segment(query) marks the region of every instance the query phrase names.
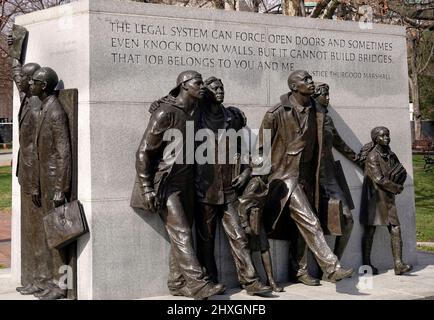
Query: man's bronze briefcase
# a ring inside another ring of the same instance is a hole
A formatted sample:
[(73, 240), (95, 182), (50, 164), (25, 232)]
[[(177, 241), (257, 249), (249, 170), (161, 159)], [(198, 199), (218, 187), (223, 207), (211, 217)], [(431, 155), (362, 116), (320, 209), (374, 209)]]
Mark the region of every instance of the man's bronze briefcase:
[(88, 229), (85, 217), (81, 203), (77, 200), (65, 203), (64, 205), (52, 209), (43, 219), (47, 242), (49, 247), (59, 249), (69, 244), (88, 231)]

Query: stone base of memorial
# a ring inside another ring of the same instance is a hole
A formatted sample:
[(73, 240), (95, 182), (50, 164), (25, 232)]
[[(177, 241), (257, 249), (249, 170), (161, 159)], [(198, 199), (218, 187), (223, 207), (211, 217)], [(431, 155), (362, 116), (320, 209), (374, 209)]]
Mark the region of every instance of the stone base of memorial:
[[(402, 225), (405, 262), (416, 264), (415, 213), (410, 129), (408, 117), (408, 93), (405, 28), (385, 25), (361, 25), (355, 23), (228, 11), (178, 7), (109, 0), (85, 0), (18, 17), (15, 22), (29, 29), (29, 37), (26, 62), (36, 62), (53, 68), (61, 75), (65, 88), (77, 88), (79, 93), (78, 124), (78, 199), (83, 203), (91, 233), (79, 239), (78, 246), (78, 299), (129, 299), (168, 294), (167, 286), (169, 245), (168, 238), (158, 215), (133, 210), (129, 205), (135, 174), (135, 153), (149, 118), (148, 108), (151, 102), (165, 95), (174, 87), (176, 75), (187, 69), (198, 70), (205, 78), (214, 75), (225, 82), (226, 104), (240, 107), (247, 115), (249, 128), (258, 129), (266, 109), (278, 102), (280, 95), (288, 91), (287, 78), (290, 70), (307, 69), (316, 80), (330, 84), (330, 113), (341, 136), (355, 151), (370, 140), (370, 129), (380, 125), (388, 126), (393, 134), (392, 147), (409, 173), (403, 193), (397, 197), (398, 214)], [(335, 158), (341, 160), (356, 207), (353, 213), (355, 224), (350, 242), (342, 261), (343, 266), (358, 268), (361, 263), (361, 227), (358, 221), (363, 173), (337, 153)], [(234, 266), (224, 234), (219, 230), (216, 247), (217, 264), (220, 271), (220, 280), (230, 287), (238, 286)], [(18, 182), (13, 180), (13, 214), (12, 265), (14, 277), (19, 278), (20, 218)], [(389, 235), (386, 229), (376, 231), (372, 260), (379, 269), (393, 267)], [(288, 242), (272, 240), (271, 250), (276, 281), (288, 281)], [(14, 141), (18, 141), (18, 122), (14, 121)], [(20, 104), (15, 98), (14, 120)], [(14, 165), (18, 146), (14, 145)]]

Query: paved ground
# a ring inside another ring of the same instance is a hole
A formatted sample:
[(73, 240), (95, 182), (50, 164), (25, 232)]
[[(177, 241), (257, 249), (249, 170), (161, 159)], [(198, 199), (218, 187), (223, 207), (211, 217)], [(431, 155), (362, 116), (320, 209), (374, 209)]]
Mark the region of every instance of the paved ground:
[[(269, 298), (257, 297), (248, 296), (245, 292), (238, 289), (233, 289), (229, 290), (223, 295), (213, 297), (209, 300), (261, 300), (265, 299), (282, 300), (421, 300), (434, 300), (434, 253), (422, 252), (418, 253), (419, 264), (411, 274), (402, 276), (395, 276), (392, 270), (385, 271), (374, 277), (369, 280), (360, 280), (357, 276), (353, 276), (353, 278), (344, 280), (335, 284), (324, 282), (320, 287), (310, 287), (300, 284), (284, 284), (285, 292), (276, 294)], [(9, 269), (4, 269), (0, 271), (0, 300), (31, 300), (36, 299), (32, 296), (21, 296), (13, 289), (19, 284), (12, 282), (8, 273)], [(160, 296), (156, 297), (150, 298), (144, 300), (181, 300), (184, 298), (169, 296)]]
[(12, 157), (12, 152), (10, 151), (3, 151), (5, 152), (0, 152), (0, 166), (7, 166), (11, 165)]
[[(419, 265), (415, 267), (413, 272), (408, 275), (400, 276), (396, 276), (392, 270), (385, 271), (374, 277), (369, 280), (364, 280), (354, 275), (351, 279), (347, 279), (334, 284), (322, 281), (322, 285), (317, 287), (309, 287), (302, 284), (285, 284), (285, 292), (273, 295), (271, 299), (284, 300), (408, 300), (425, 299), (434, 300), (434, 253), (418, 251)], [(237, 300), (270, 299), (270, 298), (252, 297), (237, 289), (231, 289), (224, 295), (214, 297), (210, 300)], [(152, 297), (150, 300), (179, 300), (179, 297), (168, 296)]]

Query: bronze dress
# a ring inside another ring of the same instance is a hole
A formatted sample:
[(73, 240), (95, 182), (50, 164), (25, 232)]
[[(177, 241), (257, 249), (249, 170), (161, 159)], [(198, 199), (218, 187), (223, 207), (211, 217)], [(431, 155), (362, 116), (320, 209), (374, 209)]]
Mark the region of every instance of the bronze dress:
[[(378, 144), (368, 154), (365, 164), (365, 176), (363, 184), (360, 214), (360, 224), (370, 226), (387, 225), (400, 226), (395, 201), (395, 197), (400, 187), (404, 182), (406, 177), (406, 173), (396, 155), (389, 148), (388, 152), (383, 152)], [(395, 177), (393, 173), (400, 169), (401, 174)]]

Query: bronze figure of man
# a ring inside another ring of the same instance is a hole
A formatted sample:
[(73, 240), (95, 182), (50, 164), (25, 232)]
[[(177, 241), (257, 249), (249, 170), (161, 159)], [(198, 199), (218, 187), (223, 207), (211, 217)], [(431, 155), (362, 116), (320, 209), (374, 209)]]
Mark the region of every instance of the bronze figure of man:
[[(61, 205), (65, 202), (66, 194), (70, 191), (71, 181), (71, 147), (67, 116), (55, 93), (55, 89), (58, 83), (58, 76), (52, 68), (42, 67), (34, 73), (29, 85), (32, 95), (37, 96), (42, 102), (40, 108), (34, 139), (35, 163), (32, 174), (32, 199), (35, 205), (42, 208), (42, 215), (46, 214), (52, 209)], [(37, 249), (43, 255), (46, 266), (46, 273), (39, 283), (40, 292), (34, 295), (45, 300), (65, 298), (67, 289), (59, 287), (60, 267), (66, 265), (66, 249), (49, 249), (46, 243), (39, 245)]]
[(371, 134), (372, 141), (364, 146), (360, 153), (360, 159), (364, 163), (365, 173), (365, 178), (363, 183), (360, 216), (360, 222), (364, 227), (364, 232), (362, 240), (362, 250), (363, 264), (371, 266), (373, 274), (378, 274), (378, 269), (373, 266), (370, 258), (374, 235), (377, 226), (387, 226), (390, 233), (391, 239), (392, 254), (394, 259), (394, 271), (396, 275), (401, 275), (412, 270), (412, 266), (405, 264), (402, 260), (402, 244), (401, 229), (394, 197), (403, 191), (403, 187), (407, 174), (395, 153), (391, 151), (389, 146), (390, 142), (390, 131), (385, 127), (380, 126), (372, 129)]
[[(237, 190), (246, 184), (250, 176), (251, 170), (248, 165), (244, 165), (238, 173), (238, 169), (240, 160), (229, 163), (231, 159), (241, 152), (241, 147), (238, 142), (236, 146), (230, 147), (231, 140), (224, 136), (220, 137), (219, 130), (241, 130), (246, 124), (245, 116), (237, 107), (224, 107), (224, 87), (221, 80), (212, 76), (204, 81), (208, 93), (203, 100), (197, 116), (196, 126), (198, 130), (207, 129), (214, 133), (210, 138), (214, 140), (215, 157), (213, 163), (196, 164), (196, 177), (195, 181), (197, 202), (195, 220), (196, 225), (198, 258), (206, 269), (214, 282), (218, 281), (217, 269), (214, 256), (214, 249), (217, 220), (221, 221), (223, 229), (228, 239), (231, 251), (235, 264), (239, 282), (249, 295), (271, 293), (271, 288), (262, 284), (257, 275), (251, 257), (246, 234), (241, 225), (239, 216), (235, 206), (237, 199)], [(223, 164), (217, 160), (223, 156), (218, 152), (227, 153)], [(221, 142), (227, 147), (221, 149)], [(230, 150), (234, 150), (235, 154), (230, 154)]]
[[(339, 261), (327, 245), (321, 226), (316, 214), (319, 202), (319, 173), (323, 135), (324, 113), (311, 96), (314, 92), (315, 88), (312, 78), (307, 71), (297, 70), (290, 74), (288, 80), (290, 92), (281, 96), (279, 103), (267, 111), (263, 119), (259, 134), (259, 153), (263, 152), (264, 148), (263, 130), (271, 131), (271, 171), (268, 175), (269, 193), (265, 218), (266, 231), (273, 237), (278, 238), (287, 237), (290, 232), (287, 225), (292, 220), (299, 232), (297, 237), (292, 242), (292, 251), (290, 263), (294, 277), (298, 281), (308, 285), (318, 285), (319, 281), (308, 274), (307, 265), (307, 247), (311, 250), (314, 255), (326, 278), (331, 281), (337, 281), (351, 276), (353, 271), (341, 268)], [(264, 156), (263, 163), (270, 161)], [(292, 231), (292, 236), (297, 234)]]
[[(189, 70), (179, 74), (176, 85), (169, 95), (159, 100), (156, 107), (151, 109), (152, 114), (136, 154), (136, 169), (139, 187), (134, 189), (131, 203), (131, 207), (140, 207), (160, 214), (170, 239), (171, 247), (169, 261), (169, 270), (168, 287), (171, 294), (192, 297), (196, 299), (205, 299), (210, 296), (222, 293), (226, 288), (222, 285), (213, 283), (205, 273), (197, 258), (193, 245), (192, 229), (194, 208), (194, 178), (194, 163), (186, 163), (186, 131), (188, 121), (194, 122), (194, 113), (200, 98), (205, 94), (201, 73)], [(182, 158), (182, 161), (173, 161), (173, 153), (165, 152), (169, 142), (164, 139), (164, 134), (170, 130), (178, 130), (182, 137), (182, 154), (175, 155), (176, 160)], [(142, 204), (136, 202), (136, 198), (142, 198)]]
[(316, 85), (316, 91), (314, 95), (315, 100), (323, 107), (325, 112), (324, 121), (323, 143), (320, 170), (320, 187), (321, 203), (319, 212), (324, 231), (337, 237), (336, 238), (333, 252), (340, 260), (349, 241), (354, 222), (351, 211), (354, 206), (347, 184), (339, 163), (335, 161), (332, 151), (333, 147), (351, 161), (358, 164), (358, 156), (344, 141), (339, 134), (332, 119), (328, 113), (329, 99), (329, 86), (323, 82)]
[[(21, 199), (21, 282), (23, 286), (16, 289), (23, 295), (34, 294), (40, 291), (36, 283), (46, 273), (46, 264), (44, 260), (44, 256), (38, 248), (45, 245), (45, 236), (40, 209), (33, 204), (31, 193), (32, 172), (34, 165), (34, 153), (33, 142), (37, 119), (40, 108), (40, 99), (31, 95), (29, 82), (36, 70), (40, 69), (40, 65), (36, 63), (29, 63), (22, 65), (18, 59), (14, 59), (12, 68), (13, 78), (19, 92), (21, 104), (18, 114), (19, 132), (19, 142), (20, 148), (18, 154), (17, 172), (16, 173), (21, 189), (20, 195)], [(11, 47), (14, 41), (12, 37), (8, 37), (8, 43)]]

